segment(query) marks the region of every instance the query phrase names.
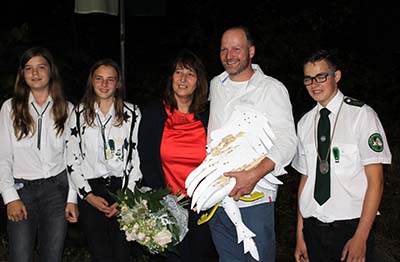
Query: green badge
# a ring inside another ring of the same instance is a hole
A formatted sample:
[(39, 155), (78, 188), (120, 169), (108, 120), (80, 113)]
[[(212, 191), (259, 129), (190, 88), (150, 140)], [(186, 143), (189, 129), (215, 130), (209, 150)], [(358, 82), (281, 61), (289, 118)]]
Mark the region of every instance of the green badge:
[(368, 144), (371, 149), (376, 152), (382, 152), (384, 147), (383, 142), (382, 136), (378, 133), (375, 133), (371, 135), (368, 140)]
[(332, 151), (333, 153), (334, 158), (336, 163), (339, 163), (340, 157), (340, 151), (338, 147), (333, 147)]

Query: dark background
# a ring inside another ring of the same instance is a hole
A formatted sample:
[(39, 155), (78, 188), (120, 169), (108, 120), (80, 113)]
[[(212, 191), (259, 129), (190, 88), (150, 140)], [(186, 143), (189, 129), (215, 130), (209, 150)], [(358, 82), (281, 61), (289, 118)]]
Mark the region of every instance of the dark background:
[[(400, 23), (399, 19), (400, 9), (385, 1), (354, 0), (320, 1), (262, 0), (250, 1), (186, 0), (166, 0), (142, 1), (126, 0), (126, 32), (125, 55), (127, 100), (142, 106), (151, 99), (161, 95), (171, 62), (181, 48), (188, 48), (198, 54), (206, 66), (209, 80), (223, 70), (219, 60), (219, 43), (222, 32), (231, 25), (244, 25), (249, 27), (255, 38), (256, 53), (254, 62), (259, 64), (265, 73), (282, 81), (289, 90), (296, 122), (313, 104), (302, 84), (302, 63), (304, 56), (317, 49), (322, 48), (335, 50), (342, 62), (342, 79), (339, 85), (344, 94), (365, 101), (376, 110), (384, 126), (393, 156), (393, 164), (385, 168), (385, 190), (381, 207), (382, 214), (377, 223), (378, 241), (383, 261), (400, 261), (399, 215), (399, 140), (400, 122), (399, 73), (400, 43), (398, 39)], [(120, 61), (120, 17), (103, 14), (74, 14), (74, 0), (45, 0), (39, 1), (7, 0), (2, 2), (0, 23), (0, 103), (12, 94), (19, 57), (29, 46), (40, 45), (47, 47), (55, 56), (65, 83), (65, 90), (69, 100), (76, 103), (82, 96), (90, 66), (99, 58), (110, 57)], [(289, 174), (282, 178), (285, 184), (281, 188), (277, 203), (276, 221), (277, 225), (278, 261), (291, 261), (294, 247), (294, 231), (298, 174), (288, 167)], [(4, 235), (4, 224), (0, 230)]]
[[(394, 88), (399, 79), (400, 42), (397, 38), (400, 23), (398, 16), (400, 8), (395, 8), (382, 1), (343, 0), (335, 1), (295, 1), (283, 0), (245, 1), (241, 3), (207, 0), (200, 1), (188, 0), (173, 0), (134, 1), (126, 0), (126, 40), (125, 47), (127, 99), (140, 105), (146, 102), (149, 98), (160, 95), (164, 87), (170, 63), (180, 49), (186, 47), (191, 49), (201, 57), (206, 66), (210, 79), (222, 71), (218, 55), (220, 36), (226, 27), (242, 24), (248, 26), (256, 38), (256, 51), (255, 62), (260, 64), (266, 74), (276, 77), (286, 85), (291, 95), (296, 118), (309, 109), (312, 103), (301, 84), (302, 72), (302, 59), (317, 48), (335, 49), (343, 61), (343, 72), (342, 91), (346, 94), (368, 102), (381, 114), (398, 112), (397, 102), (389, 105), (387, 99), (398, 101), (399, 95)], [(67, 95), (74, 102), (80, 99), (90, 66), (96, 59), (110, 57), (119, 61), (120, 55), (119, 17), (105, 14), (74, 14), (74, 0), (39, 1), (13, 0), (3, 3), (0, 34), (0, 80), (7, 79), (1, 83), (2, 89), (11, 90), (14, 80), (19, 57), (22, 52), (33, 45), (43, 45), (50, 49), (58, 61), (65, 84)], [(379, 107), (383, 101), (385, 110)]]

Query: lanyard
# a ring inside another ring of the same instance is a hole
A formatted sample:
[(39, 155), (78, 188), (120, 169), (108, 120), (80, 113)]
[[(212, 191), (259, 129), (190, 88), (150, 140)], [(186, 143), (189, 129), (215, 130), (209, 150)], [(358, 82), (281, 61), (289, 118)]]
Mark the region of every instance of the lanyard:
[(105, 134), (105, 130), (106, 126), (110, 120), (111, 120), (112, 116), (109, 116), (107, 120), (106, 120), (104, 124), (102, 122), (100, 119), (100, 117), (97, 113), (97, 118), (100, 125), (102, 139), (103, 141), (103, 150), (104, 156), (106, 160), (108, 159), (107, 150), (107, 144)]
[(43, 115), (47, 109), (50, 103), (50, 101), (48, 101), (43, 111), (40, 114), (39, 112), (35, 106), (33, 102), (31, 102), (31, 104), (36, 112), (38, 116), (38, 121), (37, 126), (38, 126), (37, 143), (37, 147), (39, 151), (41, 148), (41, 139), (42, 121)]
[[(318, 150), (318, 139), (320, 138), (317, 138), (317, 124), (318, 126), (317, 117), (319, 112), (318, 109), (315, 117), (314, 136), (314, 143), (317, 153), (318, 160), (322, 163), (319, 168), (322, 168), (321, 173), (326, 174), (329, 170), (329, 168), (328, 159), (330, 155), (329, 153), (331, 149), (332, 141), (333, 140), (336, 128), (337, 121), (342, 108), (343, 103), (344, 101), (344, 97), (343, 100), (342, 100), (338, 111), (335, 119), (333, 129), (331, 134), (330, 141), (326, 155), (325, 159), (321, 159), (321, 157)], [(322, 172), (324, 170), (327, 172)]]

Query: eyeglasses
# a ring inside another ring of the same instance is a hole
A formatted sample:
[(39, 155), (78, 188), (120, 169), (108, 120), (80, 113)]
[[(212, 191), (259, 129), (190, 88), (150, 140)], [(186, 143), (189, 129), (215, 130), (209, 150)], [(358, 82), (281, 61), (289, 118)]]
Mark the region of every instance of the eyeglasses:
[(336, 72), (334, 71), (329, 71), (331, 72), (324, 73), (320, 73), (313, 77), (310, 77), (308, 76), (303, 79), (303, 84), (307, 86), (312, 84), (312, 83), (314, 79), (316, 83), (322, 83), (327, 81), (327, 77), (332, 75)]

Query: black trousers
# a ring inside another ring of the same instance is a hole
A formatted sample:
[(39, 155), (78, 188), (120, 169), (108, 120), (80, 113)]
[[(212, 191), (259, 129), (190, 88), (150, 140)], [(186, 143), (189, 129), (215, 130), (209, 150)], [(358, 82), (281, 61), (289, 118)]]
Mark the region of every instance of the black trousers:
[[(88, 244), (88, 248), (91, 255), (91, 261), (96, 262), (126, 262), (130, 261), (129, 243), (126, 241), (124, 232), (120, 230), (116, 217), (107, 218), (104, 213), (91, 206), (87, 201), (79, 199), (78, 202), (80, 214), (80, 225), (85, 235)], [(98, 179), (90, 179), (89, 184), (91, 185), (93, 194), (104, 198), (110, 205), (115, 202), (114, 198), (108, 193), (110, 192), (114, 193), (121, 188), (122, 183), (122, 179), (118, 178), (114, 178), (109, 180), (100, 178)]]
[[(167, 262), (218, 262), (218, 255), (215, 248), (212, 240), (210, 231), (209, 227), (207, 223), (201, 225), (197, 225), (197, 221), (201, 216), (202, 213), (198, 214), (191, 210), (189, 210), (189, 217), (188, 226), (189, 230), (184, 238), (176, 247), (178, 254), (170, 252), (167, 253)], [(190, 204), (186, 207), (189, 208)]]
[[(324, 223), (314, 218), (308, 218), (304, 220), (303, 232), (309, 257), (311, 262), (339, 262), (340, 260), (343, 249), (348, 240), (352, 238), (357, 228), (360, 219), (336, 221), (332, 223)], [(375, 258), (374, 251), (373, 228), (367, 241), (366, 262), (372, 262), (377, 261)]]

